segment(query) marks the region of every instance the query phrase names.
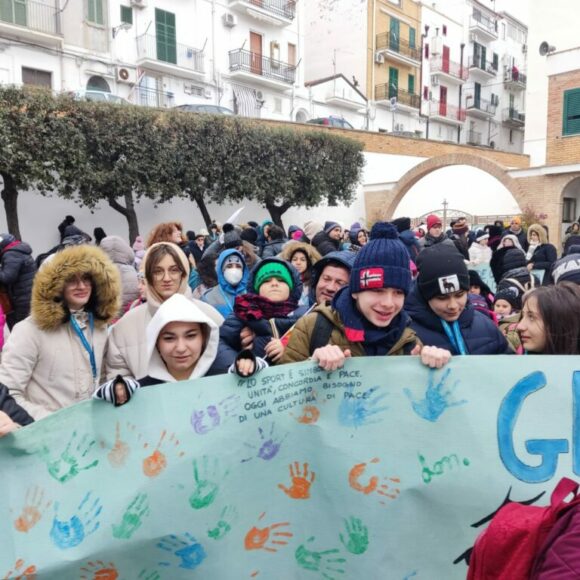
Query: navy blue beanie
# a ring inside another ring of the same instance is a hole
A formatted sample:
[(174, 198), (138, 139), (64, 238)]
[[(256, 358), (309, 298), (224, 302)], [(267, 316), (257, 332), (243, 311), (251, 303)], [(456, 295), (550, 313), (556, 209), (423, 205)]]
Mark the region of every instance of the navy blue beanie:
[(373, 227), (370, 234), (370, 240), (356, 255), (351, 273), (349, 286), (351, 294), (371, 289), (392, 288), (400, 289), (407, 295), (411, 282), (411, 276), (409, 255), (404, 244), (400, 241), (396, 227), (385, 222), (378, 222)]

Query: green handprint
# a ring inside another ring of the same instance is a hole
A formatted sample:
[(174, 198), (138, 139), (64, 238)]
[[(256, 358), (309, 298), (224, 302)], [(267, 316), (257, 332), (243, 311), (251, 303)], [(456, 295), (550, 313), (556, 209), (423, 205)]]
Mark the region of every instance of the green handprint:
[(161, 580), (161, 576), (159, 572), (155, 570), (151, 571), (146, 569), (143, 569), (140, 573), (137, 579), (138, 580)]
[(142, 524), (143, 520), (150, 512), (148, 502), (147, 494), (138, 494), (133, 500), (123, 515), (121, 523), (113, 525), (113, 536), (118, 539), (130, 539), (132, 536)]
[(64, 450), (56, 460), (52, 458), (49, 448), (45, 446), (40, 452), (40, 455), (47, 465), (49, 473), (52, 477), (61, 483), (65, 483), (75, 477), (82, 471), (90, 469), (98, 465), (99, 461), (97, 459), (86, 465), (80, 466), (79, 464), (89, 453), (95, 444), (95, 440), (90, 440), (87, 433), (79, 440), (77, 438), (77, 432), (75, 429)]
[(340, 536), (340, 540), (349, 553), (356, 555), (363, 554), (368, 548), (369, 541), (368, 536), (368, 528), (362, 524), (361, 520), (353, 517), (344, 520), (346, 531), (346, 539), (341, 532)]
[(222, 511), (219, 520), (214, 528), (207, 531), (209, 537), (215, 540), (220, 540), (226, 536), (231, 530), (231, 525), (237, 518), (237, 511), (235, 507), (231, 506), (226, 506)]
[[(219, 479), (219, 463), (217, 459), (214, 459), (211, 474), (209, 471), (209, 458), (204, 455), (201, 460), (201, 470), (196, 459), (193, 461), (195, 488), (189, 499), (190, 504), (193, 509), (202, 509), (212, 504), (216, 497), (219, 491), (219, 487), (215, 480)], [(224, 477), (229, 473), (226, 470)]]
[[(346, 562), (345, 558), (339, 557), (341, 552), (337, 549), (332, 549), (318, 552), (309, 550), (305, 544), (301, 544), (295, 552), (295, 558), (298, 565), (304, 569), (312, 571), (320, 572), (321, 576), (327, 580), (335, 580), (334, 574), (345, 574), (345, 569), (336, 566), (342, 566)], [(307, 539), (307, 544), (315, 540), (314, 536)]]

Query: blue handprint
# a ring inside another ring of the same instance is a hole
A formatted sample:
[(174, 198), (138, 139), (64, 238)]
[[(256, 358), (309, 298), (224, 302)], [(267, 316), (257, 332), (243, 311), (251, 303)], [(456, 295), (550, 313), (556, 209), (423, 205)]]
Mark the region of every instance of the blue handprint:
[(277, 455), (286, 436), (280, 438), (274, 433), (276, 424), (272, 423), (268, 434), (267, 436), (262, 427), (257, 428), (258, 429), (260, 439), (256, 446), (246, 442), (245, 446), (251, 449), (252, 456), (242, 459), (242, 462), (247, 462), (251, 460), (255, 457), (268, 461), (272, 459)]
[(378, 406), (381, 401), (386, 398), (387, 393), (373, 396), (375, 392), (379, 390), (378, 386), (373, 387), (361, 393), (354, 393), (354, 386), (348, 386), (344, 394), (344, 398), (339, 407), (339, 420), (342, 425), (348, 427), (358, 427), (379, 422), (379, 419), (369, 420), (389, 408), (386, 406)]
[(91, 503), (90, 498), (92, 492), (88, 492), (84, 497), (77, 509), (77, 513), (67, 520), (62, 520), (58, 519), (59, 504), (55, 503), (55, 515), (50, 533), (51, 539), (56, 546), (61, 549), (71, 548), (77, 546), (84, 541), (85, 537), (95, 532), (100, 526), (98, 519), (103, 508), (98, 497)]
[[(190, 534), (186, 533), (183, 540), (175, 535), (168, 535), (161, 539), (157, 545), (157, 547), (173, 554), (179, 558), (179, 567), (182, 568), (192, 570), (198, 567), (206, 559), (206, 553), (202, 545)], [(159, 565), (166, 566), (170, 566), (171, 562), (159, 562)]]
[(436, 422), (440, 417), (448, 408), (462, 405), (467, 403), (467, 399), (453, 402), (449, 400), (460, 381), (456, 381), (448, 390), (445, 385), (451, 371), (451, 369), (447, 369), (444, 373), (439, 382), (435, 386), (435, 369), (430, 369), (427, 389), (424, 398), (418, 401), (414, 399), (413, 395), (409, 389), (405, 387), (404, 392), (411, 402), (413, 409), (417, 415), (431, 422)]

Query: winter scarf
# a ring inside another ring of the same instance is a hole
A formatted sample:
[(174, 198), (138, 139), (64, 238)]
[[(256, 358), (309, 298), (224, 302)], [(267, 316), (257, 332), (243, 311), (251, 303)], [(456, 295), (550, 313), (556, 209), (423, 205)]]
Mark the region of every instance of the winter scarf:
[(235, 301), (234, 310), (235, 315), (241, 320), (246, 321), (286, 317), (299, 307), (296, 301), (290, 300), (279, 302), (274, 302), (257, 294), (247, 293), (236, 297)]
[(345, 327), (345, 337), (351, 342), (361, 342), (367, 356), (385, 356), (399, 340), (410, 321), (410, 317), (402, 310), (385, 329), (377, 327), (367, 320), (356, 307), (356, 302), (352, 297), (347, 286), (338, 292), (332, 303), (333, 308), (338, 311)]

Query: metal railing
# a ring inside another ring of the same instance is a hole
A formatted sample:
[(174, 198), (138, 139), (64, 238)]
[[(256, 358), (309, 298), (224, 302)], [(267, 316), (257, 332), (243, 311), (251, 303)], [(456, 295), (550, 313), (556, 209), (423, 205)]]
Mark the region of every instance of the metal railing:
[(470, 19), (470, 27), (480, 29), (485, 31), (493, 35), (497, 35), (498, 29), (498, 23), (496, 19), (493, 19), (486, 16), (479, 11), (474, 11)]
[(439, 116), (443, 117), (460, 122), (464, 122), (466, 117), (466, 113), (465, 109), (446, 103), (438, 101), (430, 101), (430, 116)]
[(380, 101), (385, 101), (394, 97), (397, 99), (397, 103), (403, 105), (418, 109), (420, 108), (421, 100), (420, 95), (410, 93), (407, 91), (400, 89), (396, 89), (389, 85), (389, 83), (380, 84), (375, 86), (375, 100)]
[(247, 4), (255, 6), (273, 14), (282, 17), (292, 20), (295, 18), (296, 10), (296, 0), (245, 0)]
[(445, 60), (441, 57), (432, 57), (430, 62), (431, 72), (432, 74), (439, 73), (444, 73), (463, 81), (467, 80), (468, 76), (468, 68), (456, 62), (449, 60)]
[(165, 107), (172, 107), (174, 104), (174, 93), (153, 89), (153, 88), (137, 86), (135, 89), (135, 103), (142, 106), (162, 108)]
[(397, 53), (416, 61), (421, 61), (421, 52), (419, 48), (409, 45), (408, 41), (396, 37), (389, 32), (385, 32), (377, 35), (376, 38), (376, 46), (377, 50), (390, 50)]
[(525, 124), (525, 113), (519, 112), (516, 108), (512, 107), (507, 107), (509, 108), (504, 109), (504, 120), (513, 122), (518, 123)]
[(230, 72), (241, 71), (247, 72), (271, 79), (286, 83), (290, 85), (294, 83), (296, 74), (296, 66), (277, 60), (246, 50), (236, 49), (229, 52)]
[(526, 86), (527, 82), (527, 75), (523, 73), (516, 69), (511, 68), (507, 67), (504, 72), (504, 82), (513, 82), (523, 84), (521, 85)]
[(468, 130), (467, 132), (467, 136), (466, 140), (467, 144), (476, 145), (481, 145), (482, 139), (482, 134), (479, 132), (472, 130)]
[(497, 64), (492, 61), (487, 61), (480, 57), (476, 58), (472, 56), (469, 59), (469, 65), (468, 63), (469, 68), (476, 68), (486, 72), (493, 75), (497, 75), (498, 68)]
[(200, 73), (204, 73), (204, 54), (201, 50), (177, 43), (171, 45), (166, 43), (161, 51), (158, 45), (156, 35), (145, 34), (137, 37), (137, 53), (138, 59), (150, 59), (168, 63)]
[(495, 115), (497, 107), (497, 105), (491, 101), (483, 98), (476, 99), (474, 95), (469, 95), (469, 93), (466, 97), (466, 111), (474, 110), (474, 109), (491, 115)]
[(47, 34), (61, 35), (60, 14), (53, 4), (49, 4), (32, 0), (28, 0), (26, 3), (16, 2), (13, 0), (5, 0), (0, 2), (0, 21), (9, 23)]

